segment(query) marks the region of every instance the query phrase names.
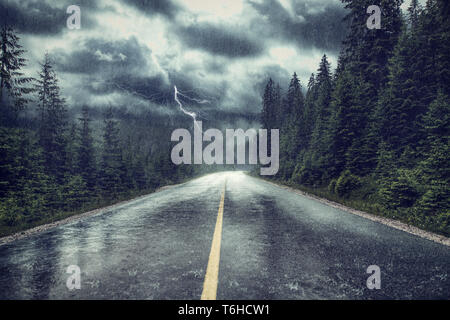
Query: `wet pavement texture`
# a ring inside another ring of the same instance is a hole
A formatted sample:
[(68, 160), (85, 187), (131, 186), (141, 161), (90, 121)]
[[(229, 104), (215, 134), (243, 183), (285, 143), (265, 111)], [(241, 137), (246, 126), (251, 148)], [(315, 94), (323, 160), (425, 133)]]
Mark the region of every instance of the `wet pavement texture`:
[[(85, 218), (0, 246), (0, 299), (200, 299), (221, 195), (226, 181), (222, 237), (217, 299), (450, 299), (450, 248), (419, 237), (332, 207), (240, 172), (224, 172), (212, 174), (172, 187)], [(381, 289), (369, 290), (366, 285), (367, 267), (377, 264), (381, 271)], [(81, 289), (69, 290), (66, 285), (68, 265), (78, 265), (81, 271)]]

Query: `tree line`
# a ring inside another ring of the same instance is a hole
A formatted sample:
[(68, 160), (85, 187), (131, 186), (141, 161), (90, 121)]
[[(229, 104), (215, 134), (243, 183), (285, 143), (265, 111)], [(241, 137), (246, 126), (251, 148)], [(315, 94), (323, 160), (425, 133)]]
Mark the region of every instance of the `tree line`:
[[(304, 91), (295, 72), (286, 92), (282, 92), (279, 85), (270, 78), (264, 90), (261, 118), (263, 128), (280, 128), (280, 170), (275, 178), (361, 209), (399, 219), (423, 228), (450, 235), (450, 149), (449, 145), (450, 83), (450, 23), (448, 2), (441, 0), (428, 0), (424, 7), (416, 0), (412, 1), (405, 15), (400, 8), (402, 1), (342, 0), (348, 10), (349, 33), (343, 44), (336, 68), (333, 72), (325, 54), (316, 73), (312, 74)], [(367, 18), (365, 8), (373, 4), (379, 5), (383, 14), (381, 29), (369, 30), (364, 22)]]

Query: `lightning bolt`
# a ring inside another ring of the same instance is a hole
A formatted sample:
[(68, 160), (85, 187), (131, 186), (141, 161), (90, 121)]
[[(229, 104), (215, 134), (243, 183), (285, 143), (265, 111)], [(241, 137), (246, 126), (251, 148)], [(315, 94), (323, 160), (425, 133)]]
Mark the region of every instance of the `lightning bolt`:
[(193, 98), (182, 93), (178, 91), (175, 86), (175, 90), (177, 90), (177, 93), (178, 94), (181, 96), (182, 96), (190, 100), (198, 103), (201, 104), (211, 103), (210, 100), (204, 99), (200, 100), (200, 99)]
[[(175, 85), (174, 87), (174, 99), (177, 103), (181, 111), (192, 118), (196, 127), (200, 130), (200, 128), (197, 122), (197, 117), (198, 117), (197, 113), (186, 110), (183, 106), (183, 104), (179, 98), (182, 97), (195, 102), (199, 104), (208, 104), (212, 102), (207, 99), (198, 99), (194, 97), (189, 96), (186, 94), (179, 91)], [(159, 93), (152, 95), (145, 95), (130, 88), (124, 86), (112, 81), (108, 81), (103, 83), (114, 86), (118, 89), (131, 95), (133, 95), (152, 102), (159, 98), (164, 98), (164, 94)], [(168, 104), (166, 98), (166, 105)]]
[[(194, 112), (190, 112), (184, 109), (183, 106), (178, 97), (179, 94), (189, 99), (196, 101), (198, 99), (192, 98), (191, 98), (179, 92), (176, 86), (174, 86), (174, 98), (178, 105), (181, 111), (185, 114), (193, 118), (194, 124), (200, 131), (200, 128), (197, 122), (197, 114)], [(205, 100), (201, 100), (201, 101), (206, 101), (202, 103), (206, 103), (209, 101)]]

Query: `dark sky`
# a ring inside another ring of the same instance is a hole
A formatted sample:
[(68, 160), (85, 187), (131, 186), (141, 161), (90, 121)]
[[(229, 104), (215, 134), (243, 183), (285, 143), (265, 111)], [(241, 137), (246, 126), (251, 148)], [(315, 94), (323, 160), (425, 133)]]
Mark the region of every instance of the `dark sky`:
[(268, 77), (272, 77), (285, 87), (295, 70), (305, 86), (310, 74), (316, 71), (321, 57), (325, 52), (335, 68), (340, 45), (347, 31), (342, 20), (346, 12), (339, 0), (129, 0), (75, 1), (81, 8), (81, 30), (69, 30), (66, 26), (66, 8), (75, 2), (68, 0), (20, 0), (14, 1), (0, 0), (0, 18), (15, 26), (21, 33), (22, 43), (27, 51), (26, 57), (30, 60), (27, 73), (35, 75), (45, 52), (49, 52), (56, 66), (69, 106), (88, 104), (92, 106), (121, 105), (136, 109), (151, 108), (160, 113), (177, 109), (172, 97), (174, 84), (182, 92), (197, 98), (206, 99), (211, 102), (198, 107), (254, 113), (259, 111), (262, 89)]

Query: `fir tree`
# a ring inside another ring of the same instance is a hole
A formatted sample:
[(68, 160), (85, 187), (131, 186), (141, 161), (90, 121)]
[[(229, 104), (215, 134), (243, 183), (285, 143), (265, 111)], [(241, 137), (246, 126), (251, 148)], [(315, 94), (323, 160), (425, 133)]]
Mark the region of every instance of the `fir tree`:
[(36, 88), (39, 100), (38, 108), (39, 114), (39, 135), (40, 143), (44, 151), (46, 162), (46, 167), (49, 174), (55, 178), (58, 184), (62, 184), (67, 170), (66, 164), (67, 158), (66, 152), (67, 144), (66, 134), (67, 124), (67, 113), (65, 105), (65, 101), (60, 95), (60, 90), (56, 74), (54, 70), (48, 54), (46, 54), (41, 65), (41, 70), (37, 81)]
[(304, 124), (304, 98), (300, 81), (295, 73), (294, 73), (289, 85), (287, 93), (283, 103), (283, 111), (280, 138), (280, 150), (282, 150), (280, 161), (279, 177), (280, 176), (286, 179), (290, 179), (295, 168), (295, 162), (298, 160), (304, 138), (302, 135), (302, 127)]
[(81, 124), (79, 136), (80, 136), (80, 141), (78, 151), (78, 171), (87, 187), (90, 192), (93, 192), (96, 186), (96, 165), (95, 152), (92, 134), (90, 126), (90, 121), (89, 110), (87, 106), (83, 106), (82, 111), (81, 118), (79, 118), (80, 124)]
[(332, 112), (330, 104), (331, 103), (332, 81), (330, 67), (330, 63), (329, 63), (326, 55), (324, 55), (320, 63), (316, 78), (317, 99), (315, 105), (315, 114), (314, 127), (311, 136), (310, 150), (312, 162), (317, 166), (322, 173), (327, 175), (327, 169), (329, 166), (329, 154), (328, 152), (330, 144), (330, 131), (329, 131)]
[(119, 134), (119, 129), (118, 122), (113, 117), (112, 108), (109, 108), (105, 114), (104, 123), (105, 125), (103, 135), (103, 150), (100, 176), (101, 183), (101, 187), (105, 196), (116, 197), (120, 195), (124, 190), (124, 186), (122, 185), (123, 169), (124, 163), (123, 165), (122, 151)]
[[(20, 38), (17, 35), (13, 28), (5, 25), (0, 29), (0, 104), (2, 107), (8, 105), (6, 97), (12, 100), (13, 110), (15, 114), (26, 107), (27, 103), (31, 101), (27, 95), (33, 91), (33, 89), (30, 85), (34, 78), (24, 76), (24, 73), (20, 70), (26, 66), (27, 60), (21, 56), (26, 52), (19, 43)], [(5, 117), (5, 113), (10, 113), (9, 110), (2, 108), (3, 117)]]
[(275, 95), (275, 91), (274, 84), (271, 78), (270, 78), (265, 88), (263, 99), (263, 106), (261, 114), (261, 121), (263, 128), (269, 129), (273, 128), (275, 121), (275, 111), (276, 106)]

